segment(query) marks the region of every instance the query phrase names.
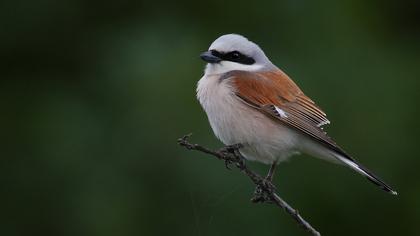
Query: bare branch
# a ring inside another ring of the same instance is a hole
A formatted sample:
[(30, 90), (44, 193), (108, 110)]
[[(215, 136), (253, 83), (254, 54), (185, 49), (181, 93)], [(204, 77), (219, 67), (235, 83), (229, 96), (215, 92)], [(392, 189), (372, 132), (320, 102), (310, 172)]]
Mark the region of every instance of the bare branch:
[(227, 168), (231, 170), (231, 166), (235, 166), (243, 173), (249, 177), (256, 186), (253, 198), (251, 200), (252, 202), (273, 203), (284, 210), (305, 230), (311, 234), (316, 236), (320, 236), (320, 233), (315, 229), (293, 208), (276, 193), (276, 187), (271, 182), (266, 180), (266, 179), (248, 168), (243, 157), (238, 150), (243, 146), (240, 144), (230, 146), (227, 146), (215, 151), (209, 149), (200, 145), (191, 143), (187, 140), (192, 134), (188, 134), (179, 139), (178, 140), (178, 144), (190, 150), (196, 150), (213, 156), (224, 161)]

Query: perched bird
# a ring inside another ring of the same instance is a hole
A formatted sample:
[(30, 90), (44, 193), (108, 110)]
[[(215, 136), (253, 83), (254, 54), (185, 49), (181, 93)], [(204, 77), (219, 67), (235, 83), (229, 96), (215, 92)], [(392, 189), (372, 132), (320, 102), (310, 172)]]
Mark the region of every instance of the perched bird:
[(258, 45), (237, 34), (227, 34), (216, 39), (210, 46), (208, 50), (199, 56), (208, 63), (203, 77), (199, 80), (197, 88), (197, 98), (207, 114), (211, 126), (216, 136), (226, 145), (240, 144), (244, 146), (238, 151), (248, 160), (253, 160), (272, 165), (266, 179), (271, 181), (276, 165), (294, 154), (302, 152), (324, 159), (343, 164), (356, 171), (384, 190), (396, 196), (397, 192), (349, 155), (341, 148), (323, 131), (322, 126), (330, 123), (325, 114), (286, 74), (272, 63)]

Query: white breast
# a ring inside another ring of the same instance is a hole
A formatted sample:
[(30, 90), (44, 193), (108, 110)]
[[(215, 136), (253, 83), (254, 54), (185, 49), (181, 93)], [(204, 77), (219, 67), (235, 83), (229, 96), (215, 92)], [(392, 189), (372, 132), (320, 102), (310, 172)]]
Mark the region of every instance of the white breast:
[(197, 92), (197, 98), (207, 114), (211, 126), (215, 134), (224, 144), (229, 145), (240, 143), (246, 146), (241, 152), (247, 159), (253, 160), (257, 160), (264, 163), (271, 163), (276, 160), (281, 161), (295, 152), (295, 145), (297, 137), (295, 132), (270, 119), (263, 114), (245, 104), (234, 94), (234, 90), (230, 84), (228, 79), (220, 81), (220, 75), (204, 75), (198, 83)]

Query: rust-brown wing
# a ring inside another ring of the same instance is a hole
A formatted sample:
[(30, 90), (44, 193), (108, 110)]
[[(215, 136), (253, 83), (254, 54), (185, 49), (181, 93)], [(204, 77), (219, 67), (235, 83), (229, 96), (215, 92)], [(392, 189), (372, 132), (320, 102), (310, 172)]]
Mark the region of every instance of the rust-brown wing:
[(262, 105), (267, 105), (271, 104), (277, 106), (288, 113), (308, 123), (319, 127), (329, 123), (325, 113), (308, 97), (304, 94), (294, 82), (285, 74), (279, 70), (274, 72), (267, 72), (253, 73), (242, 71), (233, 71), (228, 73), (233, 77), (232, 81), (234, 86), (237, 90), (238, 95), (242, 95), (252, 102)]
[(336, 152), (336, 158), (343, 163), (353, 169), (365, 176), (372, 182), (381, 188), (395, 195), (398, 194), (392, 188), (346, 153), (322, 130), (321, 125), (329, 123), (325, 114), (311, 99), (307, 97), (287, 75), (279, 70), (274, 72), (266, 72), (254, 73), (242, 71), (232, 71), (225, 74), (221, 79), (228, 79), (231, 84), (234, 88), (237, 96), (248, 105), (256, 109), (279, 122), (286, 125), (311, 138), (328, 149)]
[(257, 109), (267, 115), (294, 129), (298, 130), (331, 149), (348, 156), (322, 129), (321, 126), (329, 123), (325, 113), (308, 97), (304, 94), (294, 82), (285, 74), (280, 70), (273, 72), (262, 72), (254, 73), (243, 71), (231, 71), (221, 78), (228, 79), (235, 90), (236, 95), (247, 104)]

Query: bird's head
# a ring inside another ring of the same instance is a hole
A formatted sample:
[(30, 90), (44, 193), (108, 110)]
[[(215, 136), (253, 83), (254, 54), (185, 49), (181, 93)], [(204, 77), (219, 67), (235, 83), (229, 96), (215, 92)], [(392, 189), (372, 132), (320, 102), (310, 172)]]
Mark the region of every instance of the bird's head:
[(209, 47), (208, 51), (202, 53), (200, 56), (204, 61), (208, 62), (205, 73), (208, 74), (222, 74), (233, 70), (254, 71), (260, 71), (273, 69), (275, 67), (266, 56), (259, 46), (241, 35), (235, 34), (226, 34), (216, 39)]

